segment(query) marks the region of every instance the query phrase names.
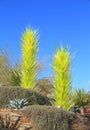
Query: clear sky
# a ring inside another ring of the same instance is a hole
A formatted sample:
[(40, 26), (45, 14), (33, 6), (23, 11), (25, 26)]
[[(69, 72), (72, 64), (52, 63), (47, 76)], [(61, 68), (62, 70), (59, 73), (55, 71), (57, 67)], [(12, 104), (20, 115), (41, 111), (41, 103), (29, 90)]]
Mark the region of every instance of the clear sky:
[(15, 61), (20, 59), (21, 52), (20, 45), (21, 35), (24, 31), (26, 26), (30, 27), (31, 26), (35, 28), (39, 28), (40, 36), (40, 42), (39, 59), (46, 58), (46, 64), (47, 68), (42, 74), (42, 76), (46, 77), (53, 74), (49, 66), (51, 63), (52, 56), (55, 54), (55, 50), (57, 43), (59, 46), (62, 41), (63, 46), (68, 45), (69, 45), (71, 49), (71, 53), (76, 52), (76, 55), (73, 61), (72, 65), (73, 87), (76, 88), (85, 87), (86, 91), (90, 91), (89, 83), (90, 79), (90, 0), (0, 0), (0, 48), (8, 48), (12, 53), (12, 61), (15, 62)]

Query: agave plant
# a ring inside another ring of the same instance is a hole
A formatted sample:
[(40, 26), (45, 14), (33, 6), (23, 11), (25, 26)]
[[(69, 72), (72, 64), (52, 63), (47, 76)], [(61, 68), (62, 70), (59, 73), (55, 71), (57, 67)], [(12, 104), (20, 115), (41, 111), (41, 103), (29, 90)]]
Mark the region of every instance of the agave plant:
[(28, 103), (27, 99), (16, 99), (14, 100), (10, 100), (9, 103), (8, 108), (11, 109), (19, 109), (28, 105)]
[(38, 62), (37, 60), (38, 46), (39, 41), (38, 36), (38, 31), (36, 30), (28, 29), (27, 28), (25, 32), (22, 36), (22, 45), (21, 43), (22, 47), (22, 63), (21, 67), (22, 65), (21, 70), (21, 86), (25, 88), (34, 88), (36, 80), (37, 74)]
[(62, 48), (57, 48), (57, 50), (55, 56), (53, 58), (53, 62), (52, 67), (54, 71), (54, 77), (53, 81), (55, 89), (54, 91), (55, 105), (57, 106), (61, 106), (62, 108), (66, 110), (70, 109), (71, 105), (72, 107), (72, 101), (71, 103), (70, 97), (71, 87), (72, 89), (71, 84), (72, 79), (71, 76), (71, 65), (72, 57), (70, 52), (68, 48), (66, 48), (60, 47)]

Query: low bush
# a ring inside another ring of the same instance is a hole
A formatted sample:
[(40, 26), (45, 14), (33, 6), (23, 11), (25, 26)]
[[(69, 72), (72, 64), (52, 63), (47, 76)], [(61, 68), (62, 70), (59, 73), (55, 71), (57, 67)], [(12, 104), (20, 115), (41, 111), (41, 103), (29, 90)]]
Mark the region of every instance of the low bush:
[(25, 89), (20, 87), (9, 87), (3, 86), (1, 87), (0, 88), (0, 108), (7, 107), (7, 105), (8, 105), (10, 100), (19, 99), (23, 99), (23, 98), (27, 99), (28, 103), (28, 105), (32, 105), (36, 104), (43, 105), (51, 105), (51, 102), (49, 98), (42, 95), (34, 91), (29, 89)]
[(25, 112), (26, 116), (30, 118), (31, 118), (32, 123), (34, 130), (70, 130), (68, 122), (68, 119), (67, 112), (59, 108), (54, 107), (50, 106), (45, 106), (35, 105), (31, 105), (33, 106), (29, 106), (25, 108), (20, 109), (24, 112)]
[(45, 95), (51, 94), (51, 96), (54, 88), (54, 87), (51, 81), (45, 78), (41, 79), (37, 80), (37, 81), (35, 85), (35, 90), (36, 90), (42, 94)]

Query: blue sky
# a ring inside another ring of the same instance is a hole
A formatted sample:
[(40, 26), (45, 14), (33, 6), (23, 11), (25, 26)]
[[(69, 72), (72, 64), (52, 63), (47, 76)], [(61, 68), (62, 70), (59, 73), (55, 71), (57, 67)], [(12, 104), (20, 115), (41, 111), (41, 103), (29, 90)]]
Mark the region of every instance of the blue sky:
[(39, 28), (40, 36), (40, 42), (39, 59), (47, 58), (46, 59), (46, 69), (41, 75), (45, 77), (53, 74), (49, 66), (51, 63), (52, 56), (55, 54), (55, 50), (57, 43), (60, 47), (61, 41), (63, 45), (64, 46), (69, 45), (71, 49), (71, 53), (76, 52), (76, 55), (73, 61), (72, 65), (73, 87), (76, 88), (85, 87), (86, 91), (90, 91), (89, 83), (90, 79), (90, 0), (0, 0), (0, 48), (7, 48), (10, 50), (13, 63), (14, 62), (20, 59), (21, 52), (20, 45), (21, 35), (24, 31), (26, 26), (30, 27), (31, 26), (34, 28)]

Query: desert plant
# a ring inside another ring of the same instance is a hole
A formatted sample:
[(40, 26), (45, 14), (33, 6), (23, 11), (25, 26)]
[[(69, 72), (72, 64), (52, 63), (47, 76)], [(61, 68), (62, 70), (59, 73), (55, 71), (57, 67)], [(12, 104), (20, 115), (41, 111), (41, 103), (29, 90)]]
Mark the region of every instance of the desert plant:
[[(21, 63), (16, 63), (14, 67), (11, 68), (10, 77), (10, 85), (13, 86), (21, 86)], [(37, 69), (38, 73), (42, 72), (42, 71), (44, 67), (43, 66), (43, 62), (41, 60), (38, 64)], [(37, 82), (36, 81), (36, 83), (37, 83)]]
[(55, 108), (57, 107), (48, 106), (32, 105), (33, 106), (28, 106), (25, 108), (20, 109), (24, 112), (26, 117), (31, 118), (33, 127), (34, 130), (70, 130), (68, 122), (69, 122), (68, 119), (68, 114), (69, 116), (68, 112), (65, 111), (61, 109)]
[(36, 104), (43, 105), (52, 105), (52, 100), (45, 96), (39, 93), (29, 89), (27, 89), (20, 87), (14, 86), (16, 87), (12, 86), (8, 86), (10, 87), (5, 86), (1, 86), (3, 87), (0, 87), (0, 108), (8, 107), (6, 106), (8, 105), (10, 100), (19, 99), (27, 99), (28, 103), (28, 105), (32, 105)]
[(49, 94), (52, 94), (52, 92), (54, 88), (54, 87), (51, 81), (46, 78), (41, 79), (37, 80), (35, 86), (35, 90), (36, 90), (42, 94), (46, 96)]
[(88, 95), (85, 91), (85, 89), (83, 88), (77, 88), (79, 89), (75, 89), (75, 91), (73, 93), (73, 102), (76, 104), (74, 105), (80, 107), (78, 108), (86, 106), (89, 104)]
[(57, 106), (61, 106), (62, 108), (67, 110), (70, 109), (70, 108), (72, 104), (71, 99), (70, 101), (70, 97), (71, 87), (72, 89), (71, 84), (72, 79), (71, 76), (71, 65), (72, 57), (70, 52), (67, 46), (67, 48), (60, 47), (62, 48), (57, 48), (57, 50), (55, 56), (53, 58), (53, 62), (52, 67), (54, 71), (54, 76), (53, 83), (55, 88), (54, 92), (55, 104)]
[(20, 86), (21, 84), (21, 69), (19, 64), (16, 64), (14, 68), (11, 69), (10, 78), (10, 85), (13, 86)]
[(13, 99), (15, 100), (10, 100), (9, 103), (8, 108), (11, 109), (19, 109), (24, 107), (28, 105), (28, 103), (27, 99)]
[(22, 61), (21, 76), (21, 86), (25, 88), (34, 88), (36, 80), (37, 74), (38, 63), (37, 59), (38, 47), (39, 40), (38, 31), (36, 30), (29, 29), (27, 28), (25, 32), (22, 36), (22, 45), (21, 43), (22, 51)]

